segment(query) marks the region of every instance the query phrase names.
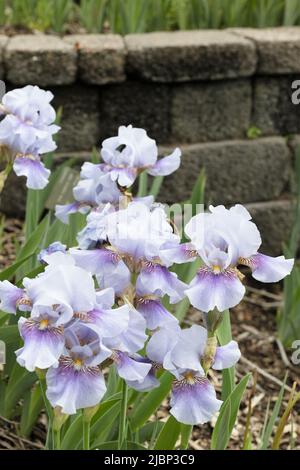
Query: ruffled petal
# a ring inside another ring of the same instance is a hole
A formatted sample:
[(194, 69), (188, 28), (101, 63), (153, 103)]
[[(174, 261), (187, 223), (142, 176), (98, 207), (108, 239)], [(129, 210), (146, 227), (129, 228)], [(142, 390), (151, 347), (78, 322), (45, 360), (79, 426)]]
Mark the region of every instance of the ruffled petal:
[(177, 244), (172, 246), (163, 246), (159, 252), (159, 256), (165, 266), (170, 266), (174, 264), (174, 263), (179, 264), (190, 262), (194, 261), (197, 255), (197, 253), (191, 243), (185, 243), (181, 244)]
[(229, 269), (220, 273), (216, 274), (212, 271), (206, 268), (201, 268), (185, 292), (191, 303), (194, 307), (205, 312), (208, 312), (216, 308), (221, 312), (233, 307), (237, 305), (242, 299), (245, 293), (245, 287), (243, 286), (234, 270)]
[(171, 359), (171, 354), (173, 349), (177, 343), (179, 337), (180, 331), (179, 325), (177, 325), (173, 328), (162, 328), (153, 334), (148, 343), (146, 347), (146, 352), (149, 359), (155, 363), (162, 365), (165, 369), (169, 370), (173, 370), (175, 367)]
[(57, 366), (59, 357), (61, 356), (64, 346), (64, 338), (63, 329), (60, 327), (52, 327), (50, 326), (43, 329), (39, 329), (39, 323), (33, 320), (28, 320), (23, 317), (21, 317), (18, 322), (20, 333), (24, 341), (24, 346), (20, 349), (16, 351), (17, 362), (31, 372), (35, 370), (35, 368), (46, 369), (52, 366)]
[(46, 394), (48, 399), (53, 407), (58, 406), (62, 408), (62, 412), (70, 415), (76, 413), (78, 409), (96, 406), (100, 402), (106, 391), (105, 381), (102, 373), (98, 367), (90, 367), (78, 370), (71, 366), (67, 367), (62, 364), (56, 368), (50, 368), (47, 373), (46, 377), (47, 385), (47, 390)]
[(241, 357), (241, 353), (239, 349), (238, 345), (236, 341), (230, 341), (229, 343), (223, 346), (217, 347), (215, 356), (212, 368), (216, 370), (221, 370), (229, 368), (236, 364)]
[(111, 169), (110, 174), (112, 181), (117, 181), (120, 186), (123, 187), (131, 187), (134, 182), (137, 176), (137, 171), (135, 168), (131, 168), (127, 167), (128, 168), (121, 168)]
[(27, 178), (26, 185), (28, 188), (37, 190), (42, 189), (46, 187), (48, 183), (48, 179), (51, 173), (37, 157), (36, 159), (21, 157), (14, 160), (13, 168), (17, 176), (24, 176)]
[(176, 420), (184, 424), (190, 425), (203, 424), (209, 421), (216, 412), (219, 411), (222, 402), (216, 398), (216, 393), (214, 388), (208, 380), (204, 377), (195, 377), (191, 382), (184, 380), (175, 382), (172, 391), (170, 413), (174, 416)]
[(153, 330), (159, 327), (164, 326), (170, 325), (172, 323), (178, 324), (178, 321), (175, 316), (170, 313), (161, 303), (159, 300), (156, 300), (144, 298), (140, 298), (138, 302), (136, 307), (138, 312), (142, 314), (146, 322), (148, 329)]
[(119, 376), (125, 380), (131, 381), (135, 381), (139, 383), (144, 381), (152, 366), (146, 362), (137, 361), (132, 358), (127, 354), (116, 350), (114, 360), (117, 370)]
[(57, 252), (67, 253), (66, 252), (66, 245), (65, 245), (58, 241), (52, 243), (46, 248), (41, 250), (37, 257), (38, 261), (43, 263), (44, 262), (45, 264), (45, 257)]
[(179, 302), (184, 296), (184, 292), (186, 288), (186, 284), (179, 280), (176, 274), (172, 272), (169, 272), (167, 268), (158, 264), (148, 263), (141, 271), (137, 279), (137, 289), (142, 295), (149, 294), (153, 294), (162, 297), (166, 294), (170, 297), (170, 303), (173, 304)]
[(148, 337), (145, 332), (146, 328), (146, 323), (142, 315), (135, 309), (131, 307), (129, 314), (129, 321), (127, 329), (120, 334), (120, 335), (113, 338), (105, 338), (104, 341), (107, 346), (121, 351), (131, 353), (135, 353), (143, 348), (146, 341)]
[(147, 169), (147, 173), (153, 176), (165, 176), (169, 175), (174, 172), (179, 168), (181, 161), (181, 152), (179, 148), (176, 148), (171, 155), (165, 157), (158, 160), (157, 161), (151, 168)]
[(290, 274), (294, 264), (294, 259), (286, 259), (284, 256), (272, 257), (258, 253), (252, 256), (248, 259), (245, 260), (247, 265), (249, 265), (252, 270), (252, 275), (256, 280), (267, 283), (272, 282), (277, 282), (285, 277)]
[(104, 309), (111, 309), (115, 302), (115, 293), (113, 288), (109, 287), (96, 292), (96, 298), (97, 306), (98, 306)]
[(79, 212), (84, 214), (88, 213), (90, 209), (90, 205), (85, 205), (85, 206), (78, 202), (74, 202), (74, 203), (63, 205), (56, 205), (55, 210), (55, 214), (56, 218), (60, 220), (62, 223), (67, 224), (69, 223), (69, 216), (72, 214)]
[(146, 392), (151, 390), (160, 386), (160, 381), (156, 378), (155, 371), (152, 367), (146, 376), (143, 381), (132, 380), (126, 380), (127, 385), (137, 391), (142, 392)]
[(17, 306), (18, 302), (24, 297), (24, 290), (19, 288), (15, 286), (7, 280), (3, 281), (0, 281), (0, 301), (1, 299), (0, 308), (3, 312), (9, 313), (16, 314)]
[(89, 250), (70, 249), (70, 253), (75, 260), (77, 265), (91, 273), (95, 274), (100, 288), (103, 289), (108, 287), (112, 287), (117, 295), (122, 293), (130, 285), (130, 272), (128, 268), (115, 252), (102, 248), (103, 249)]
[(38, 306), (50, 306), (55, 305), (62, 306), (60, 321), (64, 323), (71, 319), (73, 312), (87, 312), (93, 309), (96, 301), (96, 297), (94, 285), (94, 281), (90, 273), (76, 266), (67, 264), (55, 265), (46, 266), (45, 272), (33, 279), (26, 278), (22, 281), (33, 304), (35, 309)]
[(125, 305), (118, 308), (106, 310), (101, 310), (97, 308), (87, 313), (87, 326), (92, 328), (98, 334), (100, 338), (112, 338), (118, 336), (128, 328), (129, 320), (129, 307)]
[(189, 369), (200, 372), (204, 374), (204, 372), (200, 362), (203, 355), (206, 344), (207, 338), (207, 330), (199, 325), (193, 325), (192, 327), (181, 330), (176, 344), (171, 353), (171, 360), (173, 364), (177, 367), (181, 369)]

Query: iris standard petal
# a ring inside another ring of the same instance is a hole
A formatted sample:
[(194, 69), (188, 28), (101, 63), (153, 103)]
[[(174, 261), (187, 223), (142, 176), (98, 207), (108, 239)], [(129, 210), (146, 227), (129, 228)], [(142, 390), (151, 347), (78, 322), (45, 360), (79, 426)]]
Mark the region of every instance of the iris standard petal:
[(204, 374), (201, 364), (201, 359), (203, 355), (205, 349), (207, 338), (207, 330), (203, 327), (199, 325), (193, 325), (192, 327), (181, 330), (176, 344), (171, 353), (171, 360), (174, 365), (179, 368), (184, 369), (189, 369), (193, 370), (198, 371)]

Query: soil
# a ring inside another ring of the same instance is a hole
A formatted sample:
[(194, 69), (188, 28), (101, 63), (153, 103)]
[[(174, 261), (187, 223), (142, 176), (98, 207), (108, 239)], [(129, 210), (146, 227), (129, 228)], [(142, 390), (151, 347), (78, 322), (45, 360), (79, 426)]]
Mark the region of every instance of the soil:
[[(282, 301), (281, 289), (280, 285), (271, 285), (266, 291), (247, 278), (247, 293), (243, 302), (231, 312), (231, 317), (233, 337), (239, 344), (242, 356), (236, 368), (236, 376), (239, 381), (247, 372), (252, 372), (256, 379), (256, 388), (252, 378), (242, 401), (237, 421), (228, 447), (235, 450), (243, 448), (244, 436), (248, 413), (250, 397), (252, 410), (250, 420), (252, 448), (258, 448), (260, 444), (260, 436), (264, 423), (267, 410), (269, 403), (271, 412), (277, 399), (286, 372), (288, 372), (283, 404), (280, 413), (281, 417), (287, 404), (292, 386), (295, 381), (300, 386), (300, 366), (293, 365), (290, 361), (291, 351), (285, 351), (282, 345), (276, 336), (276, 312)], [(0, 449), (41, 449), (45, 441), (46, 431), (45, 425), (46, 421), (44, 413), (42, 414), (29, 439), (25, 439), (19, 436), (18, 431), (19, 425), (17, 421), (11, 421), (0, 417)], [(22, 223), (15, 219), (2, 220), (0, 237), (1, 241), (0, 270), (13, 262), (18, 244), (22, 243)], [(284, 449), (300, 449), (300, 403), (293, 411), (285, 428), (280, 447)], [(211, 422), (201, 426), (195, 426), (189, 444), (191, 450), (209, 449), (212, 431), (216, 421), (216, 416)], [(199, 312), (191, 308), (185, 322), (186, 327), (196, 323), (202, 324)], [(221, 390), (221, 374), (214, 371), (210, 377), (219, 393)], [(164, 421), (168, 415), (168, 402), (166, 401), (157, 413), (158, 418)], [(278, 426), (276, 421), (274, 432)]]

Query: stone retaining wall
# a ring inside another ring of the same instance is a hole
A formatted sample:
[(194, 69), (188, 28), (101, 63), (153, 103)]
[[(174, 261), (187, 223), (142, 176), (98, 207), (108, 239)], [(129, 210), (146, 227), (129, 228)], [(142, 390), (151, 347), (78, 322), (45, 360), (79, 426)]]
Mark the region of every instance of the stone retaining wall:
[[(0, 77), (6, 81), (8, 88), (25, 85), (30, 83), (51, 89), (55, 95), (54, 105), (63, 107), (62, 130), (59, 136), (59, 153), (77, 155), (80, 161), (83, 151), (87, 153), (104, 138), (115, 134), (119, 125), (128, 124), (144, 127), (160, 144), (162, 153), (177, 145), (183, 149), (183, 163), (181, 169), (171, 177), (167, 178), (161, 196), (166, 201), (178, 201), (187, 198), (200, 170), (204, 165), (207, 175), (207, 198), (210, 202), (230, 204), (240, 202), (249, 205), (258, 224), (266, 234), (266, 249), (271, 253), (278, 253), (289, 232), (292, 218), (292, 202), (290, 185), (293, 161), (293, 143), (290, 136), (300, 134), (300, 107), (291, 102), (292, 82), (300, 78), (300, 27), (256, 30), (239, 28), (222, 31), (162, 32), (121, 37), (116, 35), (79, 35), (62, 38), (42, 35), (24, 35), (11, 38), (0, 37)], [(24, 190), (20, 179), (11, 178), (15, 185), (9, 185), (2, 199), (1, 208), (6, 213), (19, 215), (23, 208)], [(248, 131), (257, 127), (262, 135), (258, 139), (250, 140)]]

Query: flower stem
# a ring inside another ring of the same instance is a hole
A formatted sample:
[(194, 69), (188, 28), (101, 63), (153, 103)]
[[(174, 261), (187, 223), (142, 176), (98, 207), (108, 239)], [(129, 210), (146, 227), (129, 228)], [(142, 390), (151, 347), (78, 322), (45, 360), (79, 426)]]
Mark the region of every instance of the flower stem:
[(90, 448), (90, 423), (89, 419), (88, 421), (83, 418), (83, 450), (89, 450)]
[(126, 438), (126, 427), (127, 429), (126, 422), (127, 407), (128, 395), (128, 389), (127, 385), (125, 381), (123, 381), (122, 386), (122, 393), (121, 408), (119, 426), (119, 430), (118, 449), (121, 450), (124, 446), (124, 442)]
[(61, 444), (60, 440), (61, 432), (60, 434), (60, 429), (53, 431), (54, 446), (54, 450), (60, 450), (60, 446)]
[(54, 438), (52, 426), (53, 424), (53, 412), (50, 404), (46, 396), (46, 380), (44, 376), (38, 372), (37, 371), (37, 375), (38, 375), (41, 392), (45, 407), (48, 417), (48, 426), (46, 442), (45, 447), (48, 450), (53, 450)]

